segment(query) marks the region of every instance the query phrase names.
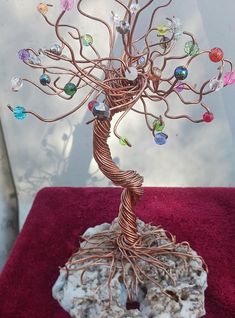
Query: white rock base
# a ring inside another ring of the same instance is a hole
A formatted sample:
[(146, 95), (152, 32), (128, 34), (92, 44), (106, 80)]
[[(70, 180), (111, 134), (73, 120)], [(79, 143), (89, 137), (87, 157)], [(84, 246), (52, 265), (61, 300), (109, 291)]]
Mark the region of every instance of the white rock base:
[[(150, 280), (138, 285), (138, 294), (135, 293), (135, 301), (139, 304), (138, 309), (128, 309), (128, 294), (122, 279), (121, 266), (117, 271), (111, 282), (112, 302), (110, 307), (109, 289), (105, 283), (108, 279), (110, 272), (110, 266), (91, 266), (86, 272), (84, 276), (84, 284), (81, 283), (81, 270), (72, 271), (68, 274), (65, 268), (61, 269), (59, 277), (53, 287), (53, 296), (60, 304), (72, 317), (81, 318), (129, 318), (133, 317), (140, 318), (197, 318), (205, 315), (204, 300), (204, 292), (207, 286), (207, 274), (200, 258), (186, 258), (186, 265), (184, 259), (170, 255), (162, 255), (157, 258), (168, 265), (170, 274), (176, 281), (175, 287), (168, 275), (162, 270), (140, 260), (138, 264), (150, 276), (156, 279), (161, 285), (165, 292), (169, 293), (172, 297), (167, 296), (161, 292), (159, 287)], [(88, 237), (95, 234), (104, 231), (117, 229), (117, 219), (111, 224), (103, 224), (87, 230), (83, 236)], [(186, 251), (194, 256), (198, 255), (192, 249), (183, 245), (176, 244), (175, 251), (184, 253)], [(157, 228), (138, 220), (138, 228), (140, 232)], [(166, 244), (169, 240), (162, 229), (161, 237), (156, 240), (156, 246)], [(127, 264), (127, 272), (128, 274), (129, 269)], [(99, 290), (98, 286), (102, 286)], [(81, 247), (84, 247), (83, 242)]]

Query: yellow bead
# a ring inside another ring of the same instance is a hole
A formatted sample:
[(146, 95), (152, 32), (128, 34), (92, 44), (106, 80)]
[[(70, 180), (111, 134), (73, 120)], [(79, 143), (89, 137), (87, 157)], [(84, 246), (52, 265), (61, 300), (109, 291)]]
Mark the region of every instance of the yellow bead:
[(44, 3), (39, 3), (37, 7), (38, 12), (39, 12), (44, 15), (48, 13), (48, 5)]
[(157, 35), (160, 36), (165, 36), (168, 31), (168, 27), (162, 24), (158, 26), (157, 29)]

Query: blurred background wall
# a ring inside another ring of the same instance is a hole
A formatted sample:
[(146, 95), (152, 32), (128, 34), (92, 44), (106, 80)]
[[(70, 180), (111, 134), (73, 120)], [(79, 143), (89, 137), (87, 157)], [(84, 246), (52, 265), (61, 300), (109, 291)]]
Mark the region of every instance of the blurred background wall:
[[(3, 130), (9, 156), (9, 166), (7, 160), (5, 147), (1, 147), (6, 169), (1, 167), (2, 181), (0, 185), (6, 194), (0, 197), (1, 204), (0, 219), (0, 241), (0, 266), (4, 263), (18, 229), (22, 227), (36, 193), (44, 186), (111, 186), (110, 182), (100, 173), (92, 157), (92, 125), (84, 124), (93, 117), (85, 105), (82, 110), (59, 122), (52, 124), (45, 124), (30, 116), (23, 121), (16, 121), (7, 108), (7, 104), (24, 106), (49, 118), (58, 116), (73, 108), (82, 96), (75, 96), (70, 103), (55, 97), (46, 96), (34, 87), (26, 84), (17, 94), (11, 91), (10, 81), (13, 76), (26, 77), (37, 82), (40, 73), (25, 66), (18, 58), (17, 52), (22, 48), (48, 48), (53, 44), (58, 42), (52, 28), (47, 25), (36, 9), (38, 0), (2, 0), (0, 14), (1, 45), (0, 100), (1, 104), (0, 113)], [(130, 117), (120, 125), (120, 132), (132, 142), (133, 148), (122, 147), (114, 136), (111, 136), (109, 144), (115, 161), (124, 169), (136, 169), (145, 179), (145, 186), (187, 187), (216, 186), (228, 187), (235, 186), (235, 149), (234, 145), (235, 127), (235, 86), (230, 86), (205, 98), (205, 102), (210, 106), (216, 118), (211, 124), (193, 124), (185, 120), (166, 120), (166, 131), (169, 136), (167, 144), (163, 147), (157, 146), (147, 128), (143, 117), (132, 113)], [(184, 29), (194, 34), (202, 50), (218, 46), (223, 48), (226, 56), (235, 62), (234, 20), (235, 4), (234, 0), (226, 0), (223, 4), (219, 1), (203, 0), (174, 0), (170, 7), (159, 12), (158, 21), (160, 25), (166, 17), (176, 16), (181, 19), (184, 25)], [(108, 42), (104, 29), (78, 16), (75, 11), (66, 15), (67, 22), (79, 26), (82, 33), (92, 33), (95, 46), (100, 49), (101, 56), (106, 54)], [(111, 10), (122, 15), (122, 10), (110, 0), (90, 0), (85, 2), (84, 9), (109, 21)], [(202, 58), (194, 64), (192, 71), (201, 82), (216, 76), (216, 65), (209, 62), (208, 58)], [(59, 14), (59, 0), (48, 1), (55, 6), (48, 14), (53, 21)], [(142, 30), (149, 16), (147, 11), (142, 18), (138, 31)], [(182, 50), (187, 38), (182, 38), (177, 45), (176, 52)], [(179, 102), (176, 98), (171, 100), (172, 107), (178, 107)], [(166, 0), (156, 0), (154, 5), (166, 3)], [(197, 116), (202, 113), (198, 105)], [(118, 53), (120, 48), (117, 42), (116, 49)], [(18, 199), (18, 209), (17, 207), (16, 192)]]

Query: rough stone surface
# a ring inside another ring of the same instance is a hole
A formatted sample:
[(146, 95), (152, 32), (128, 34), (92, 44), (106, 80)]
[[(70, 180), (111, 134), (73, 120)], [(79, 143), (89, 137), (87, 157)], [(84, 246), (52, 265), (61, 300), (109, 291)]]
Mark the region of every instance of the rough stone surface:
[[(127, 309), (128, 293), (121, 279), (121, 266), (111, 281), (112, 299), (111, 307), (109, 300), (109, 289), (106, 283), (108, 279), (110, 271), (110, 266), (91, 266), (86, 272), (84, 276), (84, 284), (81, 283), (81, 270), (67, 272), (64, 268), (60, 270), (60, 274), (56, 282), (53, 287), (53, 297), (58, 300), (61, 306), (73, 317), (80, 318), (108, 318), (112, 317), (117, 318), (197, 318), (205, 315), (204, 300), (204, 292), (207, 286), (207, 273), (203, 268), (201, 258), (188, 258), (186, 267), (184, 259), (169, 255), (162, 255), (157, 258), (170, 266), (170, 273), (176, 280), (176, 286), (164, 271), (149, 264), (141, 261), (138, 263), (145, 271), (148, 275), (154, 278), (160, 283), (164, 290), (173, 297), (170, 297), (162, 293), (157, 285), (149, 281), (139, 284), (138, 293), (134, 300), (139, 304), (138, 309)], [(111, 225), (106, 223), (87, 230), (82, 236), (87, 237), (103, 231), (118, 229), (117, 219)], [(193, 256), (197, 255), (195, 251), (185, 246), (176, 244), (175, 252), (190, 252)], [(157, 228), (146, 224), (138, 220), (138, 225), (139, 231), (152, 230)], [(167, 243), (169, 240), (162, 229), (162, 235), (156, 243), (159, 246)], [(129, 271), (127, 263), (127, 272)]]

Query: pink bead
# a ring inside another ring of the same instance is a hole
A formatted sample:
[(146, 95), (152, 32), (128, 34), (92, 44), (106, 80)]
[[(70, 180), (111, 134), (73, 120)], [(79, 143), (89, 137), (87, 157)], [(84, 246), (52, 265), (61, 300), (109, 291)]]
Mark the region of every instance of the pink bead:
[(235, 83), (235, 73), (233, 72), (228, 72), (224, 74), (224, 85), (231, 85)]
[(74, 0), (60, 0), (61, 8), (63, 10), (68, 11), (72, 9), (74, 5)]
[(91, 112), (92, 111), (94, 106), (96, 102), (96, 100), (93, 100), (89, 102), (88, 104), (88, 108)]
[(203, 114), (203, 121), (208, 123), (212, 121), (213, 121), (214, 117), (213, 113), (209, 112), (207, 112)]

